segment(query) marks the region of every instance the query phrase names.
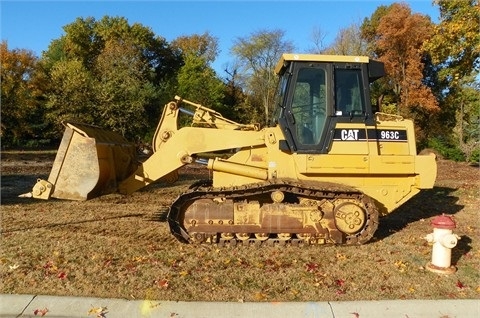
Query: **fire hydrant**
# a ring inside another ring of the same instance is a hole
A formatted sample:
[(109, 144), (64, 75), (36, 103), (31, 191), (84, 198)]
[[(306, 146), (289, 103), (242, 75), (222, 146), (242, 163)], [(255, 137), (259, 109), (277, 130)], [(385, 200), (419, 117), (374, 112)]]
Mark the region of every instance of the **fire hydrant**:
[(425, 238), (429, 243), (433, 243), (432, 254), (432, 258), (431, 262), (427, 263), (426, 268), (433, 272), (444, 274), (453, 274), (457, 269), (451, 265), (451, 249), (456, 246), (460, 237), (452, 233), (452, 231), (456, 226), (456, 224), (452, 217), (443, 214), (434, 218), (431, 223), (433, 227), (433, 233), (428, 234)]

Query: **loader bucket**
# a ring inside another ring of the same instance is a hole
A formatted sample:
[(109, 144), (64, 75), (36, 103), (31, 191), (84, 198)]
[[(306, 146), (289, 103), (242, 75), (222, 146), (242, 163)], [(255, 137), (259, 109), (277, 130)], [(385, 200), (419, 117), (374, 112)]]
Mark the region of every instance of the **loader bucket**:
[(128, 142), (123, 136), (96, 126), (76, 123), (64, 123), (66, 128), (47, 182), (54, 186), (50, 196), (58, 199), (81, 200), (88, 200), (103, 195), (116, 192), (118, 187), (118, 183), (125, 179), (135, 171), (137, 167), (136, 148), (134, 144)]

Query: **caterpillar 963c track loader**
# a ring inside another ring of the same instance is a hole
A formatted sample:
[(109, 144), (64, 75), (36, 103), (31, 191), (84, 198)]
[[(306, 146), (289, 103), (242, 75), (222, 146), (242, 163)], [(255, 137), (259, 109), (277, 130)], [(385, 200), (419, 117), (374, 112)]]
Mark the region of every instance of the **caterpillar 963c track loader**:
[[(212, 171), (212, 179), (197, 183), (171, 203), (167, 217), (172, 234), (182, 242), (260, 242), (264, 241), (327, 244), (360, 244), (368, 241), (377, 229), (379, 218), (393, 211), (423, 189), (432, 188), (436, 177), (436, 164), (434, 155), (417, 155), (413, 122), (399, 116), (375, 113), (370, 102), (369, 84), (384, 75), (384, 65), (367, 57), (284, 54), (275, 69), (279, 82), (275, 114), (270, 126), (261, 129), (256, 125), (243, 125), (227, 119), (213, 109), (178, 98), (165, 106), (152, 143), (153, 153), (144, 163), (137, 163), (135, 147), (120, 136), (93, 126), (66, 122), (66, 130), (48, 180), (38, 180), (31, 193), (32, 197), (86, 200), (113, 192), (129, 194), (161, 179), (175, 181), (180, 167), (202, 159), (202, 154), (231, 149), (233, 154), (227, 159), (218, 158), (205, 160), (206, 167)], [(180, 111), (193, 116), (192, 126), (179, 128), (177, 122)]]

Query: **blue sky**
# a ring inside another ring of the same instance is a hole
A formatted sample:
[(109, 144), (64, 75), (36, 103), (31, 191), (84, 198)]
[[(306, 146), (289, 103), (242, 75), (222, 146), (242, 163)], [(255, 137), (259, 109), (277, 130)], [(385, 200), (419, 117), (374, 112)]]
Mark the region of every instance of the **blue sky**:
[[(63, 26), (73, 22), (78, 17), (93, 17), (100, 20), (104, 15), (124, 17), (132, 24), (137, 22), (152, 29), (153, 32), (169, 41), (183, 35), (202, 34), (207, 31), (213, 36), (218, 38), (221, 52), (213, 66), (218, 71), (223, 70), (227, 64), (234, 62), (230, 49), (238, 37), (247, 37), (254, 31), (280, 29), (285, 31), (285, 40), (293, 41), (297, 52), (306, 52), (314, 46), (310, 36), (314, 28), (319, 28), (328, 35), (325, 40), (326, 44), (331, 43), (339, 30), (370, 16), (378, 6), (391, 4), (396, 1), (352, 0), (344, 0), (288, 1), (284, 0), (270, 1), (159, 1), (115, 1), (111, 0), (95, 1), (12, 1), (0, 0), (1, 24), (1, 39), (8, 42), (9, 49), (19, 48), (32, 50), (38, 56), (47, 49), (51, 41), (60, 37), (63, 33)], [(405, 1), (414, 12), (430, 16), (434, 22), (438, 22), (439, 8), (432, 5), (432, 0)]]

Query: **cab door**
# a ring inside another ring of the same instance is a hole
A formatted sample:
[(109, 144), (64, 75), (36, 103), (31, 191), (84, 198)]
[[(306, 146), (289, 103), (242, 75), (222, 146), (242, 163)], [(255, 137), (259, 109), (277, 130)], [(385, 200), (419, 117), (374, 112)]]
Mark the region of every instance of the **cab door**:
[(325, 136), (326, 124), (328, 116), (329, 93), (328, 90), (328, 73), (326, 64), (318, 63), (299, 63), (294, 71), (292, 79), (292, 87), (290, 87), (284, 114), (285, 118), (286, 128), (292, 136), (291, 140), (294, 144), (294, 149), (296, 153), (320, 153), (321, 145)]

